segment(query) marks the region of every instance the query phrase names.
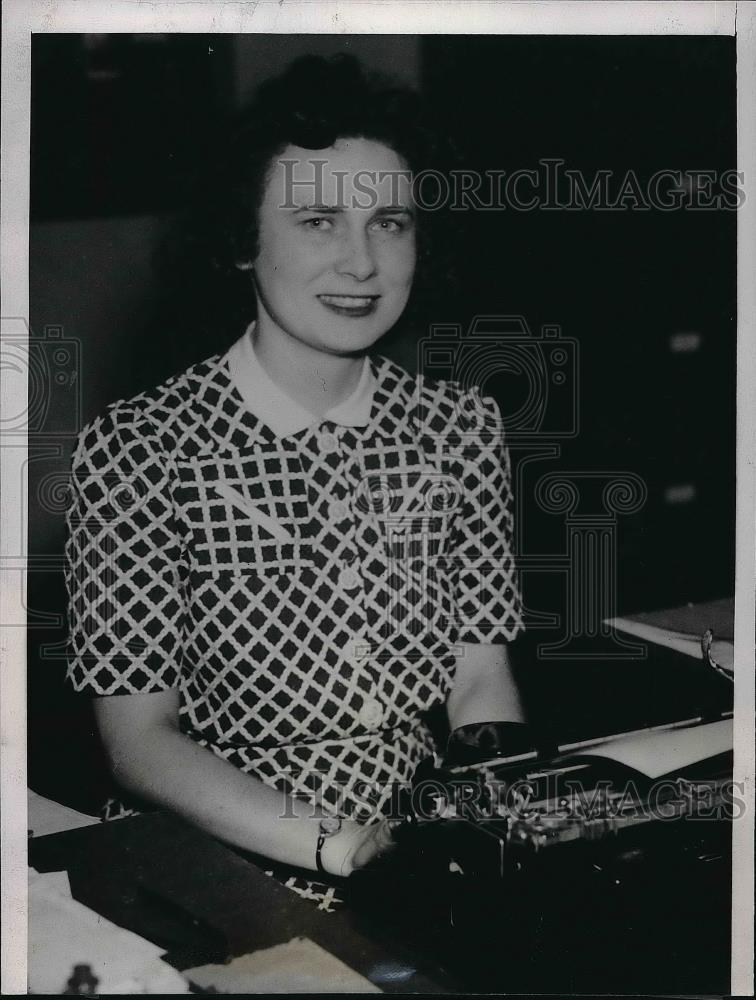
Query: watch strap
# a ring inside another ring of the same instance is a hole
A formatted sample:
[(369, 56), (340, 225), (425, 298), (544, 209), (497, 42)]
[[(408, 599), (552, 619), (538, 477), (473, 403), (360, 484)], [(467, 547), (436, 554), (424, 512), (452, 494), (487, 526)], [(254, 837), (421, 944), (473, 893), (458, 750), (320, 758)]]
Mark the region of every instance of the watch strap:
[(322, 863), (322, 850), (326, 837), (326, 833), (321, 830), (319, 833), (316, 848), (316, 853), (315, 857), (316, 861), (316, 868), (319, 873), (326, 874), (325, 868)]

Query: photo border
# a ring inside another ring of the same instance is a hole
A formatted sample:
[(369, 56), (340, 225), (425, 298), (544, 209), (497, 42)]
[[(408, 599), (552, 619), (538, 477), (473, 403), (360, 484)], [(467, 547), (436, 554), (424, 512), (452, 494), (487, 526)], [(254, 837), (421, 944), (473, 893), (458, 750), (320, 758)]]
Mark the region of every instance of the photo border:
[[(738, 215), (737, 399), (737, 481), (735, 655), (736, 659), (734, 780), (745, 782), (749, 823), (733, 824), (733, 883), (732, 996), (753, 994), (754, 710), (754, 671), (756, 542), (756, 228), (756, 5), (731, 2), (549, 2), (513, 3), (376, 0), (329, 2), (262, 0), (258, 2), (195, 2), (102, 0), (5, 0), (2, 11), (2, 288), (1, 317), (29, 317), (29, 142), (31, 35), (35, 32), (144, 32), (314, 34), (737, 35), (738, 170), (744, 172), (746, 200)], [(1, 777), (2, 928), (0, 987), (4, 995), (27, 992), (27, 839), (25, 679), (26, 663), (22, 573), (0, 567), (0, 624), (0, 644), (3, 666), (0, 676)], [(0, 472), (3, 484), (0, 553), (27, 553), (15, 513), (25, 494), (22, 476), (28, 458), (23, 439), (0, 448)], [(22, 412), (28, 403), (25, 373), (1, 371), (0, 406)]]

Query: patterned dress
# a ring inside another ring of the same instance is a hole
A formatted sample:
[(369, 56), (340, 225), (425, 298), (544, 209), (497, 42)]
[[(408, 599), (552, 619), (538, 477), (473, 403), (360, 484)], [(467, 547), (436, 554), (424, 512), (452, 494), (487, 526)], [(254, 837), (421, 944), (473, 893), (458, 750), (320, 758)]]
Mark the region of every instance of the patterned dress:
[(374, 390), (364, 426), (344, 426), (326, 418), (282, 437), (251, 412), (232, 377), (228, 355), (213, 358), (128, 401), (119, 401), (83, 429), (74, 452), (67, 557), (70, 621), (69, 679), (76, 690), (103, 696), (179, 689), (181, 730), (201, 745), (267, 784), (366, 823), (389, 811), (398, 788), (408, 783), (418, 762), (435, 750), (424, 713), (445, 700), (453, 682), (458, 643), (508, 643), (523, 626), (513, 557), (509, 466), (494, 402), (451, 383), (414, 377), (384, 357), (369, 360)]

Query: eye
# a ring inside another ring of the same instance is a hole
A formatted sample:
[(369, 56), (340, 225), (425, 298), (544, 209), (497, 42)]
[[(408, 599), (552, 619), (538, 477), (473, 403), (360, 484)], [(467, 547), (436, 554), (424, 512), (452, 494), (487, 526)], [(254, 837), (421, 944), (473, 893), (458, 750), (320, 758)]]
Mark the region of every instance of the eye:
[(406, 228), (404, 222), (396, 219), (383, 218), (375, 221), (374, 225), (382, 232), (393, 233), (397, 233), (402, 231)]
[(314, 217), (309, 219), (304, 220), (302, 224), (305, 228), (318, 232), (324, 232), (332, 228), (333, 220), (327, 217)]

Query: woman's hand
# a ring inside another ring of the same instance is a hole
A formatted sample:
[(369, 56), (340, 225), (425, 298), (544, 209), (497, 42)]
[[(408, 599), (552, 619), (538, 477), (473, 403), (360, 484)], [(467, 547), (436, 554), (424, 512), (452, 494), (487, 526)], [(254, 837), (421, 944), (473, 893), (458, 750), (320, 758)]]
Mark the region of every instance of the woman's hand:
[(392, 823), (388, 820), (384, 819), (374, 823), (362, 825), (353, 820), (344, 820), (341, 831), (337, 834), (325, 840), (321, 854), (322, 863), (328, 873), (340, 876), (346, 876), (363, 867), (376, 858), (390, 851), (395, 845), (392, 833)]
[[(242, 771), (179, 731), (179, 693), (175, 690), (146, 694), (103, 697), (95, 701), (95, 713), (114, 776), (127, 790), (172, 811), (218, 839), (279, 862), (316, 871), (316, 846), (319, 833), (319, 819), (308, 800), (293, 798)], [(381, 851), (387, 843), (387, 831), (345, 820), (341, 832), (325, 840), (323, 864), (328, 872), (348, 874)]]
[[(114, 775), (122, 785), (139, 796), (171, 810), (212, 835), (234, 845), (284, 863), (316, 871), (316, 850), (320, 820), (307, 801), (291, 798), (232, 765), (179, 731), (179, 696), (177, 690), (140, 695), (104, 697), (95, 701), (95, 714)], [(324, 869), (333, 875), (348, 876), (394, 846), (388, 819), (363, 825), (352, 819), (343, 819), (341, 831), (325, 839), (320, 853)]]
[(444, 762), (446, 766), (466, 766), (484, 762), (499, 757), (515, 756), (532, 752), (537, 749), (537, 741), (532, 727), (524, 723), (507, 721), (492, 721), (465, 725), (454, 730), (449, 737)]

